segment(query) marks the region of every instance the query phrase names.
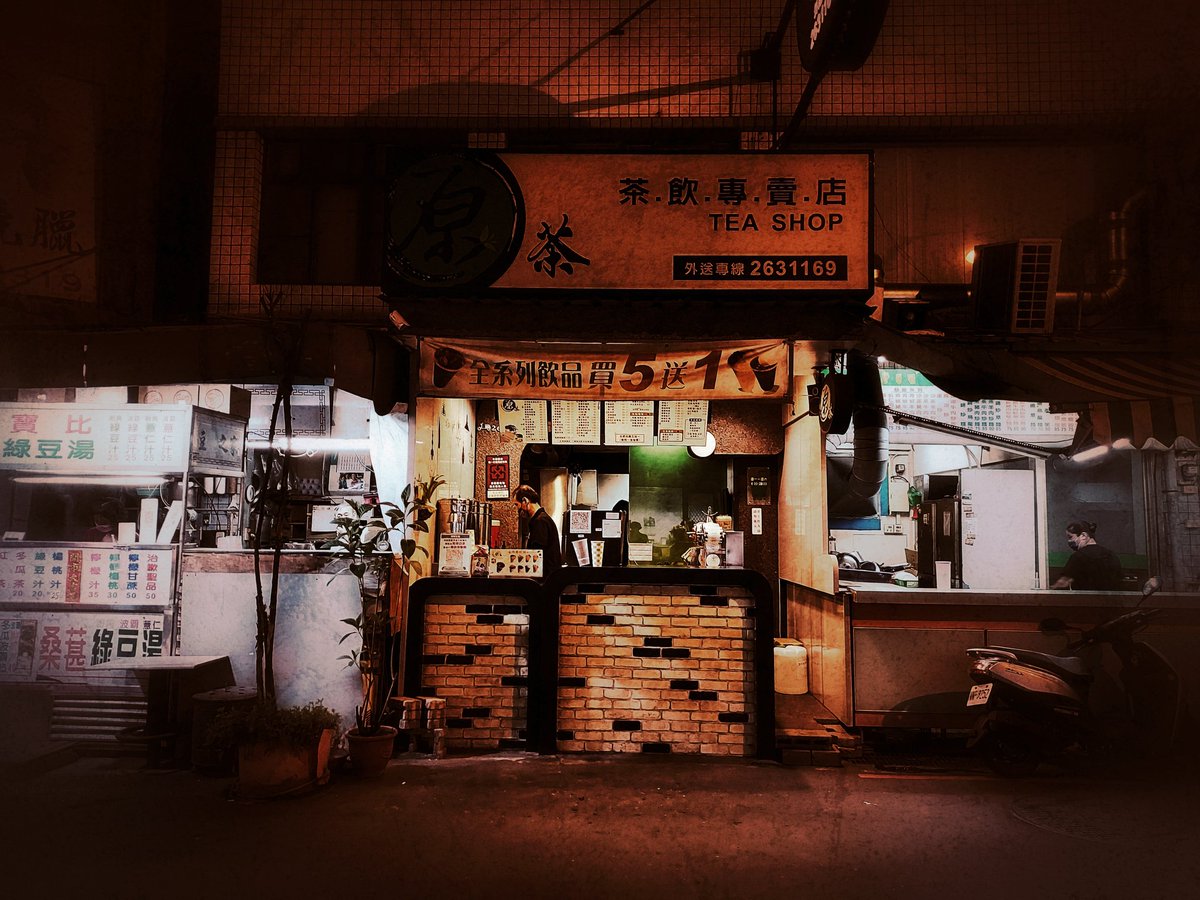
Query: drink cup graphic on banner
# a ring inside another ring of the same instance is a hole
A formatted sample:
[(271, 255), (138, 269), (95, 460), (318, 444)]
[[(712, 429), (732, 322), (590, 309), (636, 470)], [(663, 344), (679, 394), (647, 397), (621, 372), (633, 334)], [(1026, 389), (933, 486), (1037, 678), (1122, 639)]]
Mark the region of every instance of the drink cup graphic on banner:
[(456, 373), (466, 365), (466, 359), (462, 354), (451, 348), (442, 347), (435, 351), (433, 365), (433, 378), (434, 386), (438, 388), (444, 388), (452, 379)]

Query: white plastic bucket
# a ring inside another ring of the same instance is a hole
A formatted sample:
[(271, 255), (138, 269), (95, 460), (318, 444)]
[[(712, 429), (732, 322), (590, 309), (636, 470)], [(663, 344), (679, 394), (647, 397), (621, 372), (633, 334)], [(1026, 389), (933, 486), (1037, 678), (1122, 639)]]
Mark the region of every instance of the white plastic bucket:
[(788, 639), (777, 639), (774, 649), (774, 662), (775, 692), (785, 694), (804, 694), (808, 692), (807, 650), (799, 641)]

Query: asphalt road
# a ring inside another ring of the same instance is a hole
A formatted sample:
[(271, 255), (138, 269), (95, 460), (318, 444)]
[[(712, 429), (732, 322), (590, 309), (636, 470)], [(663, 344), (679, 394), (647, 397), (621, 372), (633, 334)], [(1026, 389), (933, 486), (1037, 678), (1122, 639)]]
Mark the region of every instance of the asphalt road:
[(146, 770), (134, 759), (82, 759), (43, 774), (0, 781), (2, 876), (6, 896), (113, 898), (340, 897), (365, 889), (369, 896), (415, 898), (842, 898), (972, 897), (985, 898), (1175, 898), (1196, 896), (1200, 882), (1200, 784), (1195, 774), (1148, 768), (1116, 778), (1049, 772), (1029, 779), (1003, 780), (956, 761), (863, 759), (841, 768), (788, 768), (769, 763), (675, 757), (545, 757), (511, 754), (460, 759), (394, 759), (383, 776), (369, 780), (338, 773), (329, 785), (301, 796), (252, 803), (233, 799), (234, 780), (181, 771)]

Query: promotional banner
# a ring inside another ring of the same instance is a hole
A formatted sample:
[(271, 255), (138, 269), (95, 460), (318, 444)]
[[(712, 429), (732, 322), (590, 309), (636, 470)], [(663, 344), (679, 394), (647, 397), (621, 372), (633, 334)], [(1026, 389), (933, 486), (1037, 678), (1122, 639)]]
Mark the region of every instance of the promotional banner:
[(790, 382), (790, 355), (787, 341), (714, 342), (687, 344), (579, 344), (548, 342), (453, 341), (424, 339), (420, 349), (420, 393), (427, 396), (478, 398), (613, 400), (638, 400), (786, 399)]
[(17, 613), (0, 613), (0, 680), (13, 681), (38, 680), (67, 681), (83, 677), (90, 667), (111, 661), (164, 655), (164, 616), (160, 614), (128, 613), (21, 612)]
[(676, 154), (559, 154), (474, 152), (422, 156), (404, 166), (392, 184), (389, 200), (383, 286), (386, 296), (433, 289), (478, 291), (485, 288), (677, 291), (742, 290), (865, 297), (871, 290), (871, 157), (868, 153)]

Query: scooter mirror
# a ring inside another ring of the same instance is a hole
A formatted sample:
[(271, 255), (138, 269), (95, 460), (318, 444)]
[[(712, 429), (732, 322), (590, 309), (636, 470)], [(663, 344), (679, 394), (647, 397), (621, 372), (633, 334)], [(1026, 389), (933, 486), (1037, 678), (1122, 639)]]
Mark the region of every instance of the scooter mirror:
[(1056, 617), (1052, 617), (1041, 620), (1038, 627), (1039, 631), (1045, 634), (1058, 634), (1065, 633), (1069, 627), (1065, 621)]

